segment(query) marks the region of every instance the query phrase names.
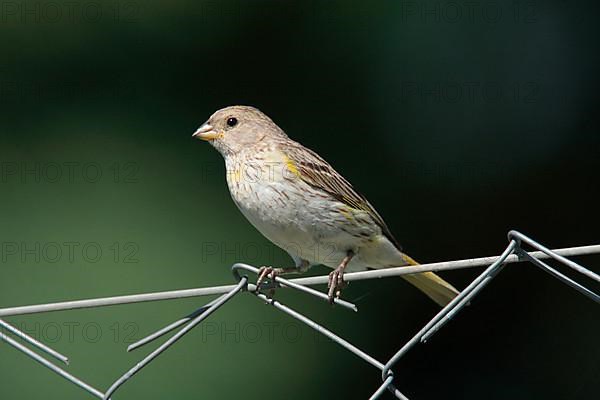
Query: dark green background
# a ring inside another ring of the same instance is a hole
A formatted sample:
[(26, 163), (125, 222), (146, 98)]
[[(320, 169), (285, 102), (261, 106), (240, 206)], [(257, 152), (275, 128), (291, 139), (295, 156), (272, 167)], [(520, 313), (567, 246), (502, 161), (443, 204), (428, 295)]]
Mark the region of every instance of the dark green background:
[[(233, 103), (255, 105), (272, 117), (290, 136), (319, 152), (371, 199), (409, 254), (424, 262), (494, 255), (504, 249), (508, 229), (519, 229), (553, 248), (598, 243), (599, 148), (597, 14), (595, 2), (424, 2), (262, 1), (187, 1), (159, 2), (0, 2), (0, 100), (1, 222), (0, 307), (93, 297), (233, 283), (229, 267), (234, 261), (287, 266), (289, 258), (262, 238), (244, 219), (229, 199), (221, 157), (209, 146), (189, 137), (214, 110)], [(600, 389), (598, 306), (528, 264), (511, 265), (462, 314), (425, 345), (418, 346), (396, 367), (398, 385), (411, 399), (597, 399)], [(377, 370), (248, 295), (240, 295), (125, 386), (115, 399), (270, 398), (367, 398), (381, 382)], [(71, 357), (70, 371), (103, 389), (149, 350), (125, 354), (126, 344), (191, 311), (205, 298), (6, 318)], [(358, 304), (361, 312), (353, 314), (299, 294), (282, 292), (277, 296), (383, 361), (389, 357), (436, 312), (436, 306), (399, 279), (353, 283), (344, 296)], [(80, 399), (88, 396), (6, 345), (0, 345), (0, 399)], [(443, 275), (461, 288), (477, 271), (458, 271)], [(582, 264), (599, 271), (599, 256), (580, 258)], [(65, 252), (69, 242), (79, 242), (71, 260)]]

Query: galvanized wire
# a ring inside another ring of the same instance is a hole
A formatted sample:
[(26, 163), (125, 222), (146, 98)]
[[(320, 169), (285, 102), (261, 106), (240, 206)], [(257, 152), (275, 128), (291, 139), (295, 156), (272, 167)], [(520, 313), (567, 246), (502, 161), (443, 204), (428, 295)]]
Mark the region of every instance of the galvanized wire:
[(67, 365), (69, 364), (68, 357), (65, 356), (42, 343), (11, 325), (3, 320), (0, 319), (0, 331), (5, 330), (49, 355), (53, 357)]
[[(439, 312), (385, 363), (380, 362), (356, 346), (297, 311), (256, 290), (256, 286), (248, 283), (248, 278), (239, 274), (242, 270), (257, 274), (257, 268), (244, 264), (236, 264), (231, 268), (238, 284), (211, 287), (62, 302), (0, 309), (0, 317), (64, 310), (88, 308), (211, 295), (222, 295), (187, 316), (174, 322), (130, 346), (128, 351), (141, 347), (180, 327), (179, 331), (115, 381), (104, 394), (15, 340), (11, 335), (52, 356), (63, 362), (69, 363), (66, 357), (19, 330), (0, 318), (0, 339), (79, 387), (96, 397), (107, 400), (127, 381), (205, 319), (242, 291), (250, 292), (257, 298), (307, 325), (379, 370), (383, 382), (369, 399), (375, 400), (388, 390), (399, 400), (409, 399), (394, 386), (393, 366), (411, 349), (419, 343), (425, 342), (460, 311), (509, 263), (529, 261), (555, 278), (600, 304), (600, 296), (582, 284), (560, 272), (541, 260), (551, 258), (594, 281), (600, 283), (600, 276), (565, 257), (600, 253), (600, 245), (575, 247), (551, 250), (519, 232), (512, 231), (508, 233), (509, 245), (499, 257), (488, 257), (352, 273), (345, 274), (344, 279), (348, 281), (382, 278), (431, 271), (451, 270), (484, 266), (489, 266)], [(327, 295), (306, 286), (325, 284), (328, 280), (327, 275), (287, 280), (277, 276), (271, 283), (271, 287), (290, 288), (328, 302)], [(334, 303), (356, 312), (356, 306), (338, 298)], [(527, 252), (521, 247), (524, 243), (538, 251)]]
[(103, 399), (104, 394), (100, 391), (76, 377), (72, 375), (63, 369), (57, 366), (42, 356), (36, 353), (4, 333), (0, 332), (0, 339), (42, 365), (79, 387), (98, 398)]
[(243, 289), (247, 283), (247, 278), (243, 278), (231, 291), (223, 295), (211, 304), (206, 310), (190, 321), (188, 325), (183, 328), (176, 334), (139, 362), (116, 381), (108, 390), (103, 397), (104, 400), (109, 399), (112, 394), (128, 380), (180, 339), (197, 325), (213, 313)]
[[(89, 299), (4, 308), (0, 309), (0, 317), (68, 310), (101, 307), (144, 302), (167, 300), (216, 295), (228, 293), (235, 285), (218, 286), (179, 290)], [(347, 273), (343, 276), (345, 281), (353, 281), (384, 278), (431, 271), (436, 272), (478, 267), (490, 265), (497, 260), (498, 256), (485, 257), (423, 264), (416, 266), (411, 266)], [(552, 250), (556, 255), (567, 256), (579, 256), (600, 253), (600, 245), (589, 245)], [(288, 280), (291, 282), (305, 286), (327, 284), (329, 276), (315, 276)], [(505, 263), (515, 263), (524, 261), (518, 255), (514, 254), (506, 258)], [(539, 259), (553, 258), (542, 251), (536, 251), (529, 254)], [(249, 290), (255, 290), (255, 286), (249, 283)]]

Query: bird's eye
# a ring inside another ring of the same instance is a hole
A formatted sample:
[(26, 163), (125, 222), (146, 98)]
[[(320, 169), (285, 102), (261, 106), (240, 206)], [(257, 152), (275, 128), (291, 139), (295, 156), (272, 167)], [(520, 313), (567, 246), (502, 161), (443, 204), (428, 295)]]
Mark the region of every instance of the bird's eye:
[(238, 121), (236, 118), (232, 117), (231, 117), (227, 119), (227, 125), (231, 127), (235, 127), (233, 126), (237, 125)]

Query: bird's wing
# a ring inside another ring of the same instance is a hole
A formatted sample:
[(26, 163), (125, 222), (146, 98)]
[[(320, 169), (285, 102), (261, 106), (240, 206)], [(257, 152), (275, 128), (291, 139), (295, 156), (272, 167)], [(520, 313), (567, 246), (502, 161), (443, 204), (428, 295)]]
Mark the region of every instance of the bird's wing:
[(351, 184), (329, 164), (317, 154), (311, 150), (295, 142), (284, 147), (284, 152), (287, 158), (287, 166), (288, 170), (312, 187), (324, 191), (339, 201), (354, 209), (366, 212), (371, 218), (381, 229), (383, 234), (401, 251), (401, 247), (394, 237), (382, 218), (364, 196), (355, 190)]

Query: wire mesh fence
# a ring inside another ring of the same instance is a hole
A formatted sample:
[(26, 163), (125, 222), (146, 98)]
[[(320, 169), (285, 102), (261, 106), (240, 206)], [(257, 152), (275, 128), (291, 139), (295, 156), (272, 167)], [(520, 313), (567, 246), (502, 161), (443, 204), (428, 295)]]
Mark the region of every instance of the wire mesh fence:
[[(430, 271), (442, 271), (480, 267), (487, 267), (447, 305), (441, 310), (388, 360), (379, 361), (337, 334), (299, 312), (263, 293), (263, 289), (288, 288), (299, 291), (325, 301), (330, 301), (327, 295), (308, 286), (328, 283), (328, 276), (320, 276), (292, 279), (277, 277), (268, 285), (262, 286), (260, 292), (245, 273), (257, 274), (259, 270), (252, 266), (240, 263), (233, 265), (232, 271), (237, 284), (200, 288), (72, 301), (5, 308), (0, 309), (0, 318), (19, 315), (66, 310), (101, 307), (124, 304), (215, 295), (219, 296), (188, 315), (164, 327), (129, 346), (126, 351), (132, 351), (150, 343), (171, 332), (178, 330), (172, 336), (122, 375), (105, 391), (101, 391), (69, 373), (62, 367), (51, 361), (48, 355), (68, 366), (68, 358), (18, 329), (4, 320), (0, 319), (0, 339), (83, 390), (100, 399), (111, 399), (120, 387), (199, 324), (221, 308), (231, 299), (241, 293), (248, 293), (257, 299), (288, 315), (323, 335), (377, 369), (383, 382), (378, 388), (373, 388), (371, 399), (377, 399), (388, 391), (399, 399), (409, 399), (394, 384), (394, 373), (392, 369), (405, 354), (419, 343), (424, 343), (462, 310), (508, 263), (529, 262), (595, 302), (600, 304), (600, 295), (546, 263), (543, 259), (552, 259), (600, 285), (600, 276), (565, 257), (600, 253), (600, 245), (583, 246), (550, 250), (534, 240), (516, 231), (511, 231), (508, 235), (509, 243), (500, 256), (478, 258), (351, 273), (345, 274), (344, 279), (349, 281), (384, 278)], [(334, 303), (342, 308), (357, 312), (357, 306), (342, 299), (335, 299)], [(534, 251), (526, 251), (523, 247), (531, 247)]]

